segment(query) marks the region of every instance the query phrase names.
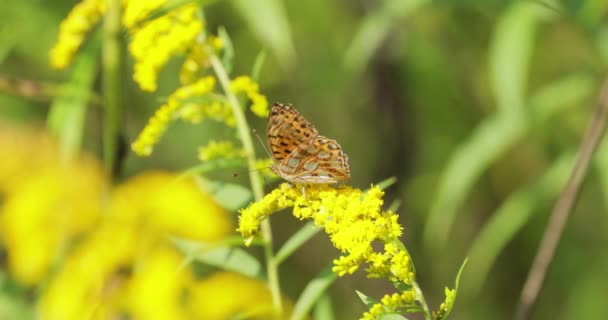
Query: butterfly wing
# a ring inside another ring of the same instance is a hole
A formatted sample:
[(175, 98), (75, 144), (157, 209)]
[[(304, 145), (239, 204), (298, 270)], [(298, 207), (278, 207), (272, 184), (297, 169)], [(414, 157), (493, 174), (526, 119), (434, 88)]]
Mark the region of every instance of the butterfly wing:
[(314, 126), (309, 122), (296, 110), (289, 104), (274, 103), (272, 107), (267, 126), (267, 141), (270, 153), (275, 163), (279, 163), (284, 160), (299, 146), (303, 144), (310, 143), (317, 137), (318, 133)]
[(309, 144), (301, 144), (282, 161), (278, 164), (278, 169), (283, 177), (292, 182), (300, 183), (323, 184), (340, 182), (350, 180), (350, 171), (348, 161), (348, 157), (343, 151), (340, 145), (334, 140), (322, 136), (318, 136)]
[(350, 173), (347, 156), (342, 150), (341, 146), (334, 140), (318, 135), (318, 131), (296, 110), (289, 104), (273, 103), (267, 127), (267, 141), (274, 164), (271, 169), (286, 180), (295, 183), (304, 183), (323, 184), (350, 180)]

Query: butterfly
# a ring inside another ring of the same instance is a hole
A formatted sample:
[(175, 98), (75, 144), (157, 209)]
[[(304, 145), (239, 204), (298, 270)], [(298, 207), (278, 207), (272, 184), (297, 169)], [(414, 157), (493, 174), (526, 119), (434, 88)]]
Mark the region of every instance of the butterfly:
[(348, 161), (348, 157), (343, 151), (341, 147), (335, 140), (319, 135), (315, 127), (308, 121), (290, 104), (273, 103), (268, 120), (267, 129), (267, 143), (274, 163), (269, 167), (273, 172), (292, 183), (317, 184), (328, 184), (346, 181), (350, 179), (350, 171)]

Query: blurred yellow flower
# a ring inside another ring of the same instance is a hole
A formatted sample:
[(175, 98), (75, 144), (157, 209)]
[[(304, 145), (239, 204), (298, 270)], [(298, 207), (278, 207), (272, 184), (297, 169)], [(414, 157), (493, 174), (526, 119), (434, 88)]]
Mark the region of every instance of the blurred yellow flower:
[(7, 250), (9, 267), (13, 276), (22, 283), (30, 285), (43, 279), (51, 267), (57, 255), (61, 253), (72, 240), (94, 227), (101, 215), (101, 199), (105, 186), (105, 181), (100, 166), (92, 159), (84, 156), (66, 163), (59, 162), (56, 146), (49, 138), (40, 132), (0, 126), (0, 190), (3, 200), (3, 205), (0, 210), (0, 238)]
[[(192, 311), (194, 319), (219, 320), (230, 319), (236, 316), (247, 316), (246, 319), (271, 319), (273, 310), (272, 302), (270, 293), (266, 284), (260, 281), (245, 277), (238, 274), (227, 272), (217, 272), (199, 281), (192, 284), (189, 306)], [(291, 314), (291, 305), (285, 300), (286, 314)]]
[(240, 76), (232, 80), (231, 85), (231, 90), (236, 93), (244, 92), (251, 101), (252, 103), (250, 108), (253, 113), (259, 117), (263, 118), (267, 118), (269, 113), (268, 103), (267, 98), (263, 95), (259, 93), (259, 85), (255, 82), (248, 76)]
[(222, 158), (226, 159), (243, 158), (245, 154), (243, 149), (237, 149), (232, 141), (219, 141), (211, 140), (207, 145), (199, 148), (199, 160), (204, 161), (202, 162), (209, 161), (215, 159)]
[(208, 242), (224, 239), (233, 229), (231, 216), (198, 187), (193, 179), (179, 179), (175, 173), (149, 171), (131, 178), (111, 190), (107, 186), (99, 164), (92, 158), (82, 156), (65, 163), (59, 162), (56, 144), (40, 131), (19, 130), (0, 125), (0, 194), (3, 200), (0, 216), (0, 237), (5, 248), (11, 277), (28, 286), (40, 284), (37, 305), (38, 316), (43, 319), (107, 319), (125, 317), (136, 319), (225, 319), (222, 315), (247, 314), (260, 319), (267, 319), (271, 300), (265, 283), (234, 274), (222, 272), (203, 277), (197, 276), (192, 268), (179, 268), (186, 256), (174, 248), (168, 237), (173, 236)]

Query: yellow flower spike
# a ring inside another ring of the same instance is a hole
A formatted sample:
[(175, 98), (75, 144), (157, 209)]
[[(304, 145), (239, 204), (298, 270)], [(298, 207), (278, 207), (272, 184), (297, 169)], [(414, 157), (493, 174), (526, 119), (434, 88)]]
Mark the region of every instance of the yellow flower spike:
[(203, 95), (213, 90), (215, 83), (215, 79), (209, 76), (201, 79), (193, 84), (177, 89), (174, 93), (169, 96), (167, 104), (161, 106), (151, 118), (148, 123), (131, 146), (133, 151), (140, 156), (148, 156), (152, 153), (154, 145), (157, 143), (166, 130), (169, 124), (173, 119), (177, 110), (181, 107), (184, 101), (194, 96)]
[[(300, 191), (301, 186), (291, 187), (287, 184), (282, 184), (280, 188), (274, 190), (261, 201), (251, 204), (248, 208), (241, 210), (238, 230), (245, 238), (249, 238), (257, 233), (260, 222), (270, 214), (288, 206), (293, 207), (293, 215), (300, 219), (312, 218), (316, 225), (324, 228), (334, 246), (346, 254), (335, 260), (333, 271), (341, 276), (354, 273), (360, 265), (372, 257), (378, 260), (378, 255), (374, 255), (372, 241), (386, 239), (387, 223), (394, 214), (390, 213), (381, 214), (381, 209), (383, 192), (375, 186), (367, 193), (348, 187), (336, 188), (326, 185), (313, 185), (305, 187), (306, 198)], [(388, 267), (384, 266), (373, 269), (373, 276), (380, 275), (379, 270), (384, 270), (383, 275), (387, 273)], [(248, 85), (247, 80), (240, 80), (239, 85), (244, 86)], [(276, 205), (281, 200), (290, 200), (283, 205)], [(405, 268), (399, 264), (396, 270), (400, 272)], [(384, 258), (389, 262), (389, 257)]]
[(129, 50), (135, 59), (135, 66), (134, 79), (139, 85), (142, 90), (149, 91), (156, 91), (156, 84), (159, 71), (168, 61), (173, 55), (186, 53), (196, 45), (196, 39), (202, 32), (204, 27), (203, 23), (197, 16), (197, 5), (186, 5), (174, 10), (169, 11), (166, 15), (150, 21), (141, 27), (131, 30), (132, 40), (129, 45)]
[(75, 5), (66, 18), (61, 22), (58, 39), (49, 53), (50, 65), (54, 68), (59, 69), (63, 69), (69, 65), (77, 51), (83, 42), (87, 33), (99, 22), (105, 10), (105, 0), (84, 0)]
[(212, 140), (205, 146), (199, 148), (199, 160), (204, 162), (209, 161), (220, 158), (226, 159), (243, 158), (244, 156), (244, 150), (235, 148), (233, 142), (225, 140), (223, 141), (218, 141)]
[(125, 27), (130, 28), (134, 27), (138, 22), (145, 18), (151, 13), (155, 10), (158, 9), (168, 1), (166, 0), (148, 0), (146, 1), (123, 1), (124, 9), (122, 15), (122, 22)]
[(267, 118), (269, 113), (268, 103), (267, 98), (263, 95), (259, 93), (259, 88), (258, 84), (253, 81), (250, 77), (246, 76), (240, 76), (232, 80), (231, 85), (231, 90), (236, 94), (243, 91), (252, 102), (252, 104), (250, 108), (253, 113), (259, 117), (263, 118)]

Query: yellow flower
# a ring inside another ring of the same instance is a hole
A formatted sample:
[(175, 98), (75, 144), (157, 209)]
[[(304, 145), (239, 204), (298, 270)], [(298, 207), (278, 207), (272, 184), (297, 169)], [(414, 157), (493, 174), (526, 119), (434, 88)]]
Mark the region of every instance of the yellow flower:
[(236, 93), (244, 92), (251, 101), (252, 103), (250, 108), (253, 113), (259, 117), (264, 118), (268, 117), (269, 111), (268, 106), (268, 102), (265, 96), (259, 93), (259, 88), (258, 84), (253, 81), (250, 77), (244, 76), (240, 76), (232, 80), (231, 85), (231, 90)]
[(227, 159), (240, 158), (244, 157), (244, 149), (236, 149), (232, 141), (218, 141), (212, 140), (205, 146), (199, 148), (199, 159), (202, 161), (209, 161), (215, 159), (222, 158)]
[(177, 110), (182, 106), (183, 102), (193, 97), (204, 95), (212, 91), (216, 80), (212, 77), (205, 77), (190, 85), (179, 88), (169, 97), (167, 103), (160, 107), (146, 125), (132, 146), (134, 152), (141, 156), (147, 156), (151, 154), (154, 146), (159, 140), (166, 130), (169, 124), (173, 119)]
[(135, 27), (137, 23), (146, 18), (150, 14), (156, 10), (160, 8), (168, 2), (167, 0), (152, 0), (142, 1), (124, 0), (123, 2), (124, 10), (122, 14), (122, 22), (125, 27), (130, 28)]
[(117, 317), (120, 311), (118, 303), (124, 294), (124, 286), (131, 268), (132, 260), (137, 251), (138, 231), (134, 226), (123, 225), (115, 223), (106, 223), (91, 234), (70, 253), (61, 269), (54, 275), (44, 291), (39, 302), (39, 311), (42, 318), (49, 319), (105, 319)]
[[(250, 242), (258, 230), (260, 223), (271, 214), (287, 207), (293, 207), (294, 216), (301, 219), (313, 219), (316, 225), (324, 228), (334, 246), (345, 254), (335, 260), (333, 271), (341, 276), (354, 273), (362, 263), (367, 263), (371, 266), (368, 270), (371, 277), (387, 277), (391, 280), (409, 282), (409, 277), (412, 273), (409, 257), (406, 252), (401, 250), (386, 253), (374, 253), (372, 242), (379, 241), (389, 242), (401, 235), (401, 227), (397, 222), (397, 217), (394, 213), (381, 211), (383, 193), (378, 187), (373, 187), (367, 192), (349, 187), (334, 188), (328, 185), (314, 185), (305, 187), (305, 197), (298, 187), (292, 187), (288, 184), (282, 184), (279, 188), (275, 189), (261, 200), (240, 211), (238, 231)], [(394, 250), (394, 245), (390, 244), (387, 249)]]
[(167, 246), (162, 246), (146, 253), (134, 270), (133, 275), (128, 284), (124, 307), (133, 319), (156, 319), (160, 320), (171, 319), (187, 319), (187, 313), (184, 309), (182, 301), (185, 290), (193, 279), (192, 279), (188, 269), (179, 271), (183, 256), (174, 249)]
[(177, 175), (163, 172), (147, 172), (128, 180), (113, 191), (105, 208), (102, 224), (67, 255), (65, 263), (51, 280), (39, 303), (42, 316), (49, 319), (81, 319), (85, 318), (102, 319), (114, 318), (125, 314), (138, 319), (178, 319), (189, 318), (184, 310), (183, 294), (194, 280), (189, 269), (178, 270), (184, 256), (171, 247), (168, 236), (176, 236), (193, 240), (214, 241), (225, 238), (231, 231), (230, 216), (201, 191), (193, 180), (177, 179)]
[(22, 283), (29, 285), (42, 280), (47, 274), (56, 258), (68, 245), (71, 241), (94, 227), (101, 214), (101, 196), (106, 186), (101, 167), (90, 158), (84, 156), (67, 163), (60, 163), (56, 146), (48, 137), (41, 133), (17, 129), (1, 128), (0, 133), (0, 191), (4, 202), (0, 212), (0, 238), (7, 251), (9, 268), (13, 276)]
[(203, 21), (197, 17), (197, 12), (198, 8), (196, 4), (191, 4), (180, 7), (169, 12), (163, 16), (148, 22), (142, 26), (131, 30), (132, 41), (129, 44), (129, 50), (135, 59), (134, 72), (134, 79), (139, 85), (142, 90), (149, 91), (155, 91), (158, 74), (160, 70), (168, 61), (172, 56), (185, 53), (192, 47), (196, 45), (196, 39), (203, 31)]
[(84, 41), (86, 35), (100, 20), (105, 11), (105, 0), (83, 0), (74, 7), (69, 13), (67, 18), (62, 21), (57, 42), (50, 51), (49, 56), (51, 66), (57, 69), (62, 69), (68, 66), (73, 59), (74, 55)]
[[(267, 286), (264, 282), (245, 277), (238, 274), (226, 272), (217, 272), (191, 285), (190, 290), (189, 309), (192, 310), (193, 319), (219, 320), (228, 319), (241, 315), (247, 315), (246, 319), (268, 319), (272, 318), (273, 309), (271, 296)], [(288, 301), (283, 301), (286, 308), (286, 315), (290, 314), (292, 306)]]
[[(200, 47), (197, 38), (203, 34), (204, 22), (198, 15), (198, 4), (189, 4), (173, 9), (161, 16), (141, 24), (139, 23), (156, 10), (166, 4), (168, 0), (152, 0), (148, 1), (122, 0), (123, 9), (122, 24), (129, 32), (131, 36), (128, 48), (135, 61), (133, 75), (134, 79), (144, 91), (156, 91), (158, 74), (163, 66), (174, 56), (188, 53), (193, 48)], [(83, 0), (74, 7), (67, 17), (61, 24), (58, 40), (50, 51), (49, 56), (51, 66), (58, 69), (62, 69), (68, 66), (90, 30), (98, 24), (106, 10), (106, 0)], [(210, 41), (215, 47), (222, 44), (212, 36)]]
[(232, 226), (228, 213), (216, 204), (210, 196), (203, 193), (193, 179), (177, 179), (177, 175), (168, 172), (150, 171), (132, 178), (114, 190), (109, 207), (108, 219), (114, 219), (149, 228), (149, 232), (172, 235), (193, 240), (208, 241), (221, 239), (230, 233)]

